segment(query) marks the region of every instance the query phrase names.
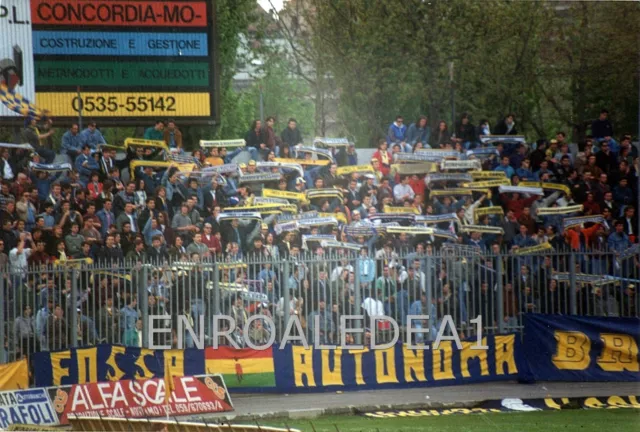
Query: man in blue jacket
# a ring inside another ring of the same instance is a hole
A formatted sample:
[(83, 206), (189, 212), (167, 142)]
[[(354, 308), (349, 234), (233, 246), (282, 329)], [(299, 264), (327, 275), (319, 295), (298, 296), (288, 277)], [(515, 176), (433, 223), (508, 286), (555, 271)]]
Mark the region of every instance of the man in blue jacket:
[(96, 127), (96, 122), (90, 121), (87, 128), (83, 130), (80, 134), (80, 140), (83, 146), (88, 144), (91, 149), (95, 150), (98, 146), (106, 144), (106, 142), (103, 136), (100, 131)]
[(62, 140), (62, 150), (68, 155), (71, 160), (71, 163), (74, 164), (77, 157), (81, 154), (82, 150), (82, 143), (81, 138), (79, 134), (79, 125), (74, 123), (68, 131), (63, 135)]
[(617, 252), (621, 252), (630, 247), (631, 243), (628, 236), (624, 232), (624, 225), (622, 221), (616, 221), (615, 226), (615, 232), (611, 233), (608, 238), (607, 242), (610, 249)]
[(99, 167), (98, 163), (95, 158), (91, 156), (91, 148), (88, 144), (84, 144), (81, 155), (76, 159), (75, 164), (75, 169), (79, 174), (79, 180), (85, 188), (90, 181), (91, 173), (99, 171)]
[(390, 147), (391, 145), (396, 143), (400, 144), (402, 151), (407, 152), (411, 152), (411, 146), (406, 144), (406, 132), (407, 130), (406, 125), (403, 124), (403, 116), (397, 116), (395, 122), (390, 125), (388, 131), (386, 140)]

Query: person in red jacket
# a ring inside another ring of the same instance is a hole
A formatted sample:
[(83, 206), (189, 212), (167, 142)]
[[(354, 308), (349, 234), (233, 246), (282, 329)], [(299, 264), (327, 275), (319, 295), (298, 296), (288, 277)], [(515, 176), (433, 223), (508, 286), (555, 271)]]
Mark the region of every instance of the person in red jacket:
[(420, 196), (424, 197), (425, 188), (426, 186), (423, 178), (415, 174), (410, 177), (409, 184), (416, 196)]
[(388, 176), (390, 172), (390, 168), (392, 161), (392, 157), (387, 148), (387, 143), (384, 139), (379, 142), (378, 149), (373, 155), (373, 159), (379, 160), (380, 166), (380, 170), (383, 176)]
[(522, 198), (519, 193), (515, 193), (507, 194), (501, 194), (501, 200), (506, 209), (514, 212), (516, 219), (519, 219), (522, 214), (525, 207), (529, 207), (538, 199), (538, 195), (534, 195), (529, 198)]

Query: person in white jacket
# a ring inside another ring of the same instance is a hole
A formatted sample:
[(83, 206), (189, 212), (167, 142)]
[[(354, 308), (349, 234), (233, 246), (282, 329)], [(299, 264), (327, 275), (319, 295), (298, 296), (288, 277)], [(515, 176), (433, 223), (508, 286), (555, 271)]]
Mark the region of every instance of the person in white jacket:
[(474, 213), (476, 208), (478, 208), (487, 197), (484, 193), (479, 199), (471, 204), (470, 205), (466, 203), (463, 207), (464, 211), (464, 224), (470, 225), (475, 223), (474, 218)]

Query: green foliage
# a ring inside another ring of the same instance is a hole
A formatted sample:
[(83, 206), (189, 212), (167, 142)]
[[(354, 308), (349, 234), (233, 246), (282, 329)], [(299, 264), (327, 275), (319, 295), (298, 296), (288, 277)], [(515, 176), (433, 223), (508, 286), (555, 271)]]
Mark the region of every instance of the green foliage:
[(236, 58), (240, 40), (240, 34), (246, 33), (249, 24), (254, 18), (253, 14), (256, 5), (255, 0), (216, 0), (216, 22), (219, 42), (216, 48), (218, 52), (218, 59), (220, 67), (221, 115), (220, 125), (214, 130), (204, 127), (192, 128), (189, 135), (209, 136), (213, 138), (237, 138), (243, 135), (246, 129), (246, 119), (249, 109), (249, 105), (243, 95), (234, 91), (232, 86), (236, 63)]
[(517, 2), (505, 0), (474, 2), (463, 0), (392, 0), (381, 2), (369, 0), (310, 0), (314, 13), (307, 17), (316, 37), (316, 51), (331, 73), (339, 95), (339, 113), (346, 131), (355, 135), (360, 145), (368, 145), (383, 133), (396, 114), (403, 114), (410, 122), (419, 113), (427, 113), (433, 126), (442, 119), (452, 124), (451, 116), (449, 63), (453, 62), (456, 112), (470, 111), (474, 123), (485, 117), (493, 124), (508, 112), (515, 112), (519, 129), (531, 140), (552, 135), (556, 130), (564, 129), (578, 139), (602, 106), (609, 107), (618, 132), (634, 132), (637, 126), (638, 62), (640, 23), (640, 8), (637, 2)]
[(255, 101), (259, 101), (260, 86), (262, 87), (265, 118), (273, 115), (276, 119), (276, 134), (286, 127), (289, 118), (295, 118), (302, 133), (307, 137), (312, 137), (314, 132), (315, 114), (315, 107), (311, 95), (311, 88), (308, 83), (290, 73), (286, 60), (278, 58), (270, 58), (264, 66), (264, 75), (253, 87), (248, 93)]

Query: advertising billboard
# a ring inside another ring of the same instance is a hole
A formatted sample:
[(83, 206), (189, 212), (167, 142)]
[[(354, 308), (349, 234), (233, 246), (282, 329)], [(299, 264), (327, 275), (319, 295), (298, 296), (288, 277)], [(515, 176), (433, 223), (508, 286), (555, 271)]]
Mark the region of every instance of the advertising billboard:
[(49, 426), (58, 424), (58, 418), (51, 406), (50, 400), (46, 390), (42, 388), (36, 389), (9, 391), (0, 393), (0, 429), (5, 430), (12, 424), (25, 424), (45, 426)]
[(123, 418), (171, 417), (175, 416), (225, 412), (233, 411), (233, 405), (221, 375), (200, 375), (202, 376), (173, 377), (173, 387), (170, 398), (165, 398), (165, 383), (164, 379), (126, 380), (98, 383), (91, 383), (49, 388), (52, 404), (61, 424), (67, 424), (69, 414), (81, 417), (94, 416)]
[[(193, 123), (210, 124), (218, 120), (218, 80), (214, 42), (214, 9), (212, 0), (29, 0), (8, 0), (0, 4), (0, 60), (17, 63), (22, 80), (15, 90), (41, 108), (49, 110), (56, 119), (72, 119), (81, 114), (104, 123), (133, 124), (147, 124), (150, 119), (176, 118), (183, 124)], [(19, 115), (0, 105), (0, 117), (14, 117)]]

